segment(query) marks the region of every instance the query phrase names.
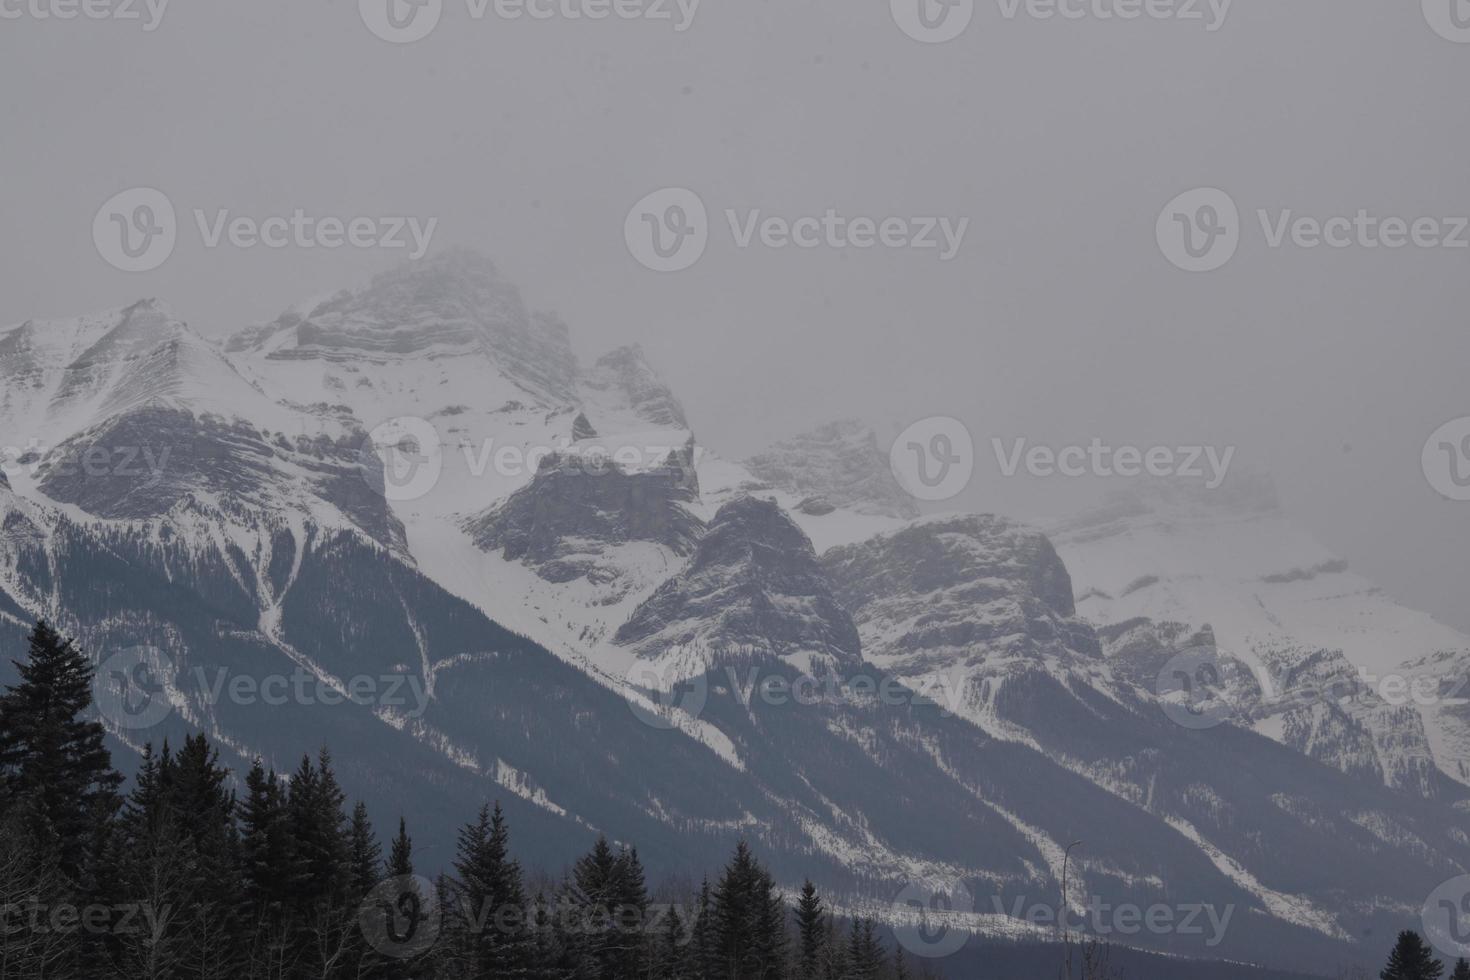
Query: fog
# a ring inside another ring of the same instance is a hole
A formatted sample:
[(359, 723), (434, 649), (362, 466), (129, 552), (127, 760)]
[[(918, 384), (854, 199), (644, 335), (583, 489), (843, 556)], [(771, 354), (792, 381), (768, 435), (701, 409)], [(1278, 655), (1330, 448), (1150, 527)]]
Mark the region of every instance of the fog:
[[(438, 28), (417, 43), (388, 43), (369, 31), (356, 1), (169, 4), (152, 31), (146, 4), (137, 20), (38, 17), (47, 0), (4, 0), (0, 37), (4, 158), (0, 195), (0, 323), (77, 315), (156, 295), (204, 333), (219, 336), (403, 261), (407, 249), (208, 246), (191, 213), (436, 218), (431, 247), (469, 245), (489, 255), (535, 307), (561, 313), (583, 358), (639, 341), (680, 396), (703, 443), (733, 457), (838, 416), (868, 417), (889, 434), (930, 415), (962, 419), (977, 447), (975, 480), (952, 505), (1045, 520), (1081, 505), (1109, 481), (1003, 475), (990, 443), (1235, 447), (1234, 467), (1272, 472), (1286, 510), (1395, 597), (1470, 629), (1464, 590), (1470, 505), (1437, 494), (1420, 463), (1425, 441), (1445, 421), (1470, 415), (1469, 247), (1304, 246), (1270, 240), (1297, 217), (1449, 218), (1470, 214), (1470, 136), (1465, 99), (1470, 50), (1433, 30), (1419, 4), (1358, 0), (1252, 1), (1189, 4), (1201, 19), (1098, 19), (1095, 11), (1129, 5), (1067, 3), (1087, 16), (1045, 18), (985, 0), (962, 35), (937, 45), (907, 37), (884, 0), (663, 2), (669, 18), (569, 19), (570, 0), (550, 19), (473, 17), (464, 0), (445, 0)], [(959, 249), (767, 246), (751, 220), (822, 218), (830, 209), (845, 218), (968, 219)], [(129, 274), (109, 266), (93, 243), (93, 216), (112, 195), (137, 186), (161, 189), (180, 212), (177, 247), (158, 269)], [(1223, 189), (1240, 209), (1238, 252), (1215, 272), (1183, 272), (1160, 249), (1155, 227), (1170, 199), (1198, 187)], [(666, 187), (691, 189), (708, 209), (708, 248), (688, 270), (647, 270), (625, 244), (625, 220), (640, 198)]]

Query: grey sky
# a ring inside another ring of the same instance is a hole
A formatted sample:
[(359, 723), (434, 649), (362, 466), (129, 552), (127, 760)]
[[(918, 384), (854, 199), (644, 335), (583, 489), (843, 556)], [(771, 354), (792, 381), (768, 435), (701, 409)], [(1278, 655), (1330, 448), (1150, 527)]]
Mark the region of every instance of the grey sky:
[[(375, 39), (348, 0), (173, 3), (152, 33), (136, 22), (0, 20), (0, 130), (6, 137), (0, 196), (0, 323), (78, 314), (159, 295), (204, 332), (217, 335), (358, 280), (402, 257), (396, 252), (206, 249), (189, 228), (162, 269), (128, 276), (105, 265), (92, 245), (92, 215), (111, 194), (141, 184), (166, 191), (189, 226), (193, 207), (250, 214), (437, 216), (436, 246), (470, 244), (492, 256), (535, 306), (561, 312), (583, 357), (639, 340), (673, 383), (704, 443), (735, 456), (833, 416), (860, 415), (900, 426), (930, 414), (963, 418), (981, 450), (976, 480), (961, 504), (1036, 518), (1073, 505), (1077, 489), (1060, 480), (999, 479), (988, 441), (1236, 444), (1236, 465), (1272, 470), (1289, 510), (1390, 592), (1465, 628), (1470, 506), (1436, 496), (1420, 469), (1420, 447), (1441, 422), (1470, 414), (1469, 250), (1268, 248), (1255, 210), (1313, 215), (1450, 216), (1470, 214), (1470, 135), (1465, 104), (1470, 48), (1435, 35), (1416, 2), (1236, 0), (1218, 32), (1198, 22), (1006, 19), (995, 0), (980, 0), (967, 33), (943, 45), (919, 44), (898, 30), (886, 0), (704, 0), (686, 32), (665, 21), (470, 20), (463, 0), (448, 0), (438, 30), (414, 45)], [(782, 215), (969, 217), (963, 250), (948, 263), (931, 251), (736, 248), (725, 225), (724, 209)], [(1245, 238), (1232, 262), (1212, 274), (1187, 274), (1168, 264), (1155, 242), (1155, 218), (1173, 196), (1200, 185), (1224, 188), (1241, 208)], [(623, 244), (623, 219), (638, 198), (666, 185), (694, 189), (711, 211), (711, 245), (692, 270), (660, 275), (640, 267)]]

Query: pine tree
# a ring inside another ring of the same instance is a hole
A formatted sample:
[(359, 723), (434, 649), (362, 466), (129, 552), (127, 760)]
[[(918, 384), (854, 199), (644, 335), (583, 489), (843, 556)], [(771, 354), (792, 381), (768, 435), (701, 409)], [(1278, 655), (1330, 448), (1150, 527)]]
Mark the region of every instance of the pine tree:
[(456, 862), (455, 905), (456, 937), (471, 979), (528, 976), (531, 945), (520, 867), (509, 855), (507, 824), (498, 802), (493, 811), (483, 806), (476, 821), (461, 829)]
[(297, 887), (297, 895), (304, 905), (334, 904), (344, 896), (350, 879), (350, 833), (343, 807), (345, 797), (332, 770), (330, 753), (323, 749), (314, 768), (310, 757), (304, 757), (289, 785), (287, 808), (301, 877)]
[(909, 980), (909, 974), (902, 948), (895, 948), (893, 976), (895, 980)]
[(713, 913), (712, 891), (708, 878), (702, 880), (692, 927), (688, 960), (691, 976), (699, 980), (712, 980), (715, 976), (715, 947), (712, 917)]
[(768, 872), (759, 865), (746, 843), (741, 841), (714, 890), (711, 919), (713, 946), (712, 976), (737, 980), (771, 980), (782, 975), (785, 939), (784, 932), (784, 905)]
[(1438, 962), (1428, 944), (1414, 931), (1403, 931), (1399, 935), (1387, 965), (1380, 975), (1381, 980), (1439, 980), (1443, 975), (1443, 965)]
[(612, 980), (619, 976), (625, 954), (620, 933), (626, 912), (623, 903), (633, 886), (626, 879), (630, 870), (626, 862), (626, 855), (615, 854), (605, 836), (599, 836), (591, 851), (576, 861), (572, 870), (572, 887), (567, 895), (576, 915), (582, 955), (591, 959), (596, 964), (595, 975), (601, 980)]
[(32, 832), (42, 838), (55, 835), (58, 869), (74, 883), (84, 884), (85, 856), (93, 852), (98, 825), (112, 819), (119, 801), (116, 789), (123, 779), (112, 767), (101, 724), (85, 719), (92, 702), (93, 668), (80, 651), (43, 621), (37, 622), (29, 637), (27, 662), (14, 662), (21, 679), (0, 697), (0, 802), (1, 807), (29, 797), (35, 802), (26, 809), (34, 818)]
[(332, 976), (354, 957), (358, 946), (358, 904), (348, 900), (353, 875), (349, 819), (342, 809), (346, 797), (337, 782), (328, 750), (322, 749), (314, 768), (310, 758), (305, 756), (289, 784), (285, 806), (292, 843), (294, 954), (308, 971), (317, 976)]
[(351, 901), (360, 902), (378, 884), (382, 850), (372, 827), (366, 805), (360, 801), (354, 805), (349, 833), (349, 862), (351, 870), (350, 889)]
[(835, 916), (829, 914), (827, 918), (823, 962), (823, 980), (844, 980), (847, 976), (847, 967), (846, 944), (839, 939)]
[(640, 977), (645, 973), (646, 945), (644, 929), (648, 916), (649, 901), (644, 870), (638, 857), (636, 847), (621, 852), (617, 860), (611, 926), (611, 960), (617, 977)]
[(1470, 980), (1470, 962), (1463, 958), (1459, 958), (1456, 963), (1453, 972), (1451, 973), (1450, 980)]
[(657, 976), (661, 980), (681, 980), (688, 975), (685, 961), (687, 933), (676, 908), (671, 906), (660, 946), (659, 965)]
[(229, 771), (218, 764), (218, 751), (210, 746), (204, 734), (187, 737), (183, 747), (162, 774), (166, 806), (181, 855), (192, 876), (187, 888), (188, 904), (180, 911), (180, 926), (184, 933), (183, 950), (191, 977), (220, 978), (233, 976), (241, 965), (238, 904), (242, 888), (239, 865), (238, 838), (234, 822), (235, 796), (228, 787)]
[(412, 876), (414, 872), (412, 857), (413, 850), (412, 839), (407, 833), (405, 819), (401, 817), (398, 833), (392, 842), (390, 848), (390, 855), (385, 867), (388, 877)]
[(271, 936), (278, 938), (285, 913), (299, 879), (299, 873), (283, 788), (275, 772), (265, 770), (262, 761), (257, 759), (246, 779), (247, 795), (241, 807), (241, 865), (247, 922), (260, 933), (262, 942), (268, 942)]
[(884, 964), (884, 955), (882, 947), (877, 938), (875, 923), (870, 919), (856, 919), (852, 923), (848, 947), (847, 962), (847, 976), (853, 980), (878, 980), (882, 973)]
[(804, 885), (797, 904), (796, 915), (798, 930), (798, 941), (795, 980), (821, 980), (822, 956), (824, 940), (824, 913), (822, 901), (813, 883), (808, 879)]

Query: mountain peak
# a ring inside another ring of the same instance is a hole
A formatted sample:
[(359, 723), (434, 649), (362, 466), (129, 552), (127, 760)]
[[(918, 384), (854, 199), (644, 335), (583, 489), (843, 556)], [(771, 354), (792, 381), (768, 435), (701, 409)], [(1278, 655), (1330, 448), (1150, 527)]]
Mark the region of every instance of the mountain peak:
[(861, 420), (848, 418), (834, 421), (782, 441), (746, 461), (747, 468), (759, 479), (804, 498), (820, 497), (834, 507), (850, 507), (860, 513), (890, 517), (913, 518), (919, 515), (918, 507), (893, 476), (887, 452), (881, 447), (875, 430)]
[(861, 645), (851, 618), (838, 604), (808, 538), (774, 501), (743, 495), (722, 506), (695, 549), (695, 554), (685, 570), (659, 587), (617, 632), (615, 642), (634, 647), (641, 655), (655, 657), (674, 649), (696, 650), (712, 662), (723, 657), (754, 655), (816, 657), (836, 662), (858, 662)]
[(469, 355), (488, 356), (509, 380), (553, 405), (573, 402), (576, 363), (566, 325), (556, 316), (528, 311), (516, 287), (504, 279), (491, 261), (473, 250), (453, 247), (376, 275), (365, 288), (341, 291), (314, 306), (297, 306), (269, 325), (249, 327), (229, 339), (226, 349), (278, 361), (320, 360), (329, 362), (440, 359)]
[(641, 420), (654, 425), (688, 429), (688, 423), (682, 406), (671, 390), (649, 363), (641, 345), (633, 344), (616, 348), (599, 358), (582, 381), (595, 400), (619, 403), (632, 411)]

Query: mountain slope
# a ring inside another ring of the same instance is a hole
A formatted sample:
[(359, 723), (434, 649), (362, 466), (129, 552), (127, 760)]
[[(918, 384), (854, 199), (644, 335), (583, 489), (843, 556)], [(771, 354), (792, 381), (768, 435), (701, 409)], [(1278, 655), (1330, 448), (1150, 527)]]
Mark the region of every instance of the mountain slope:
[[(1446, 792), (1443, 777), (1470, 786), (1470, 638), (1392, 600), (1300, 530), (1281, 511), (1267, 482), (1247, 478), (1214, 493), (1151, 484), (1113, 498), (1106, 507), (1055, 526), (1052, 536), (1075, 578), (1079, 613), (1099, 624), (1120, 624), (1139, 619), (1210, 626), (1222, 650), (1252, 667), (1266, 702), (1296, 706), (1306, 701), (1325, 720), (1346, 712), (1375, 742), (1373, 764), (1389, 783), (1431, 796)], [(1280, 711), (1263, 710), (1252, 721), (1263, 732), (1281, 737)]]

